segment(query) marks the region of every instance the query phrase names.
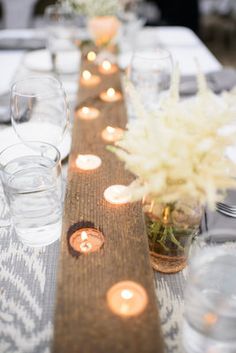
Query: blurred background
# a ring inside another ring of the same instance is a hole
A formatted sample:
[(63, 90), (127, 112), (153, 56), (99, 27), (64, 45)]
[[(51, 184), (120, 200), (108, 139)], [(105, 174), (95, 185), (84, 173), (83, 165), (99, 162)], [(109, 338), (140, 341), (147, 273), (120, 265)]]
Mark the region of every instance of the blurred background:
[[(145, 19), (145, 26), (172, 26), (184, 26), (193, 29), (223, 65), (227, 65), (236, 67), (236, 7), (236, 0), (147, 0), (140, 3), (140, 11)], [(56, 3), (56, 0), (0, 0), (0, 29), (21, 28), (39, 28), (44, 26), (44, 18), (43, 16), (45, 9), (48, 5)]]

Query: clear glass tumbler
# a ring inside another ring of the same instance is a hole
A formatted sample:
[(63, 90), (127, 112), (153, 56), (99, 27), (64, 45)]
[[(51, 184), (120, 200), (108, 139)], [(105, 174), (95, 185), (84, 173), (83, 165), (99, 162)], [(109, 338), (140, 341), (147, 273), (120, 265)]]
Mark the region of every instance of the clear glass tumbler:
[(154, 111), (159, 105), (160, 99), (166, 96), (170, 88), (171, 78), (173, 68), (173, 64), (171, 54), (167, 50), (160, 48), (155, 49), (151, 48), (144, 48), (139, 50), (137, 49), (133, 54), (130, 65), (128, 69), (128, 77), (133, 84), (138, 93), (143, 104), (148, 111)]
[(60, 4), (55, 4), (47, 7), (45, 11), (45, 20), (47, 28), (47, 46), (51, 56), (52, 66), (54, 73), (61, 74), (68, 74), (77, 73), (79, 70), (80, 52), (76, 43), (77, 29), (76, 24), (76, 20), (75, 15), (68, 6), (64, 6)]
[(183, 327), (183, 344), (185, 353), (236, 353), (236, 246), (236, 231), (230, 230), (220, 230), (219, 232), (213, 231), (200, 236), (194, 243), (189, 268), (189, 276), (185, 294), (185, 311)]
[(40, 142), (28, 142), (27, 146), (21, 143), (13, 145), (7, 148), (0, 153), (0, 165), (4, 190), (12, 218), (12, 222), (19, 238), (25, 245), (37, 247), (49, 245), (58, 239), (61, 234), (62, 212), (62, 188), (61, 173), (60, 154), (54, 146)]

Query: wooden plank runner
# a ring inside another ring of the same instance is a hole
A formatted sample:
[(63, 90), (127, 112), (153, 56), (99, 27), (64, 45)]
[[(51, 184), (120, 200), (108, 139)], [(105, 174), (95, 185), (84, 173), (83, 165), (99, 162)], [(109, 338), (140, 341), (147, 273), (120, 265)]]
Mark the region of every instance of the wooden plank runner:
[[(113, 103), (104, 103), (99, 98), (99, 94), (102, 90), (112, 87), (121, 91), (120, 72), (109, 76), (101, 75), (102, 81), (96, 88), (86, 88), (80, 85), (79, 96), (79, 105), (92, 105), (101, 111), (100, 117), (92, 121), (83, 121), (75, 118), (73, 130), (73, 141), (69, 164), (68, 184), (65, 203), (63, 231), (58, 279), (53, 349), (53, 353), (152, 353), (163, 353), (163, 345), (153, 281), (153, 275), (149, 261), (148, 246), (140, 203), (115, 206), (107, 203), (103, 198), (103, 192), (109, 186), (115, 184), (129, 184), (132, 178), (113, 154), (106, 150), (106, 144), (101, 138), (101, 131), (108, 125), (125, 128), (127, 120), (124, 101)], [(139, 316), (127, 319), (123, 319), (113, 314), (109, 309), (106, 302), (106, 294), (109, 288), (116, 283), (125, 280), (131, 280), (140, 283), (147, 291), (149, 302), (146, 310)], [(72, 231), (92, 223), (96, 229), (101, 230), (105, 237), (104, 247), (98, 252), (84, 256), (75, 257), (68, 248), (68, 237)], [(75, 159), (78, 153), (97, 154), (102, 160), (102, 166), (95, 171), (87, 172), (78, 172), (75, 166)], [(83, 59), (82, 70), (88, 69), (98, 75), (97, 67)]]

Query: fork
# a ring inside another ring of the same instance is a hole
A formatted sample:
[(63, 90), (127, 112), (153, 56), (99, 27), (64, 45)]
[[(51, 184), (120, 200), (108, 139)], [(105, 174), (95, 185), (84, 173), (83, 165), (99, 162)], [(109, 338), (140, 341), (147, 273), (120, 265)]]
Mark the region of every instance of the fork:
[(216, 205), (216, 210), (228, 216), (236, 218), (236, 205), (230, 205), (220, 202), (219, 201)]

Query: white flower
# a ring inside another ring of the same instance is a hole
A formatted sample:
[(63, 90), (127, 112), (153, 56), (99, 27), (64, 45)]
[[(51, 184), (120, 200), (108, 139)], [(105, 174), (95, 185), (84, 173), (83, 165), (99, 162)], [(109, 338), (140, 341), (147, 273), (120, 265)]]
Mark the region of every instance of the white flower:
[(178, 95), (178, 74), (175, 73), (169, 97), (162, 101), (161, 109), (154, 113), (148, 114), (140, 102), (139, 98), (132, 85), (128, 83), (129, 94), (133, 102), (135, 111), (138, 118), (128, 124), (124, 138), (116, 144), (116, 148), (112, 148), (118, 157), (125, 162), (125, 167), (138, 178), (129, 186), (134, 201), (149, 196), (156, 198), (158, 202), (168, 203), (175, 202), (186, 197), (190, 197), (203, 204), (207, 203), (211, 207), (224, 196), (225, 190), (236, 186), (236, 181), (232, 176), (236, 176), (236, 165), (225, 156), (226, 148), (236, 141), (236, 130), (231, 129), (227, 134), (222, 134), (222, 129), (228, 124), (235, 120), (236, 103), (232, 96), (234, 92), (217, 96), (207, 89), (204, 76), (199, 74), (199, 93), (195, 98), (180, 102)]

